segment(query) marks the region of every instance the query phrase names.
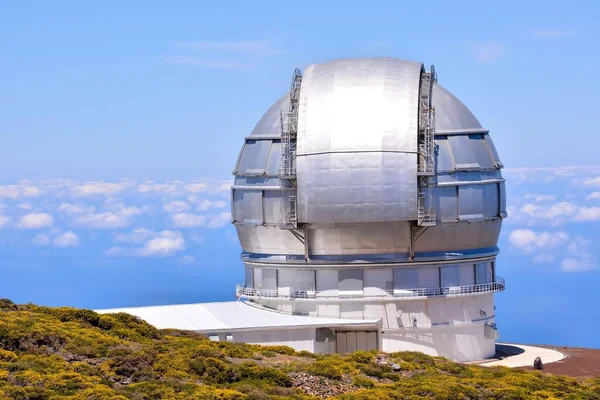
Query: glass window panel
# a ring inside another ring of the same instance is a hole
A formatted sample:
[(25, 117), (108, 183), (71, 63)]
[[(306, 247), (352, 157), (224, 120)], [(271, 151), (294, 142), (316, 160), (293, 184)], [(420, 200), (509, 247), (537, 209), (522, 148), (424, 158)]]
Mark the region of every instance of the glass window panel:
[(262, 287), (263, 289), (272, 290), (276, 290), (277, 288), (277, 270), (275, 269), (269, 269), (263, 268), (262, 271)]
[(241, 155), (239, 163), (236, 169), (236, 174), (261, 175), (265, 173), (267, 162), (271, 148), (272, 140), (247, 140)]
[(437, 146), (437, 158), (436, 165), (437, 171), (449, 171), (454, 170), (454, 163), (452, 159), (452, 154), (448, 142), (447, 136), (435, 137), (435, 143)]
[(500, 197), (498, 191), (498, 183), (488, 184), (482, 185), (483, 206), (482, 211), (484, 217), (489, 218), (494, 218), (499, 216), (499, 203)]
[(315, 287), (314, 270), (304, 269), (286, 269), (288, 268), (279, 270), (278, 285), (279, 288), (291, 288), (295, 291), (314, 291)]
[(483, 185), (463, 185), (458, 187), (459, 193), (459, 216), (460, 220), (471, 221), (483, 219)]
[(415, 268), (399, 268), (394, 270), (394, 290), (403, 289), (414, 289), (419, 288), (418, 270)]
[(476, 284), (484, 284), (492, 282), (492, 275), (491, 262), (481, 263), (475, 264), (475, 280)]
[(339, 288), (340, 291), (363, 291), (363, 281), (362, 270), (356, 269), (358, 270), (338, 270)]
[(280, 162), (281, 150), (281, 142), (275, 141), (272, 145), (270, 154), (267, 166), (266, 173), (268, 175), (278, 175), (279, 173)]
[(494, 168), (494, 165), (489, 148), (482, 134), (471, 134), (467, 135), (451, 135), (448, 138), (454, 159), (456, 169), (467, 169), (465, 170), (482, 168), (489, 169)]
[(497, 166), (501, 168), (503, 167), (503, 165), (500, 159), (496, 148), (491, 138), (488, 134), (485, 134), (485, 139), (493, 156), (495, 163), (499, 165)]
[(460, 273), (459, 266), (442, 266), (441, 269), (441, 287), (445, 287), (460, 286)]
[(441, 221), (458, 221), (458, 186), (436, 186), (434, 189), (436, 196), (436, 210), (437, 218)]
[(245, 283), (246, 287), (251, 288), (255, 287), (254, 286), (253, 277), (253, 268), (248, 266), (246, 266), (245, 269)]
[(277, 190), (265, 190), (264, 193), (263, 200), (264, 220), (265, 224), (279, 225), (281, 218), (281, 208), (282, 204), (281, 191)]
[(233, 205), (234, 221), (240, 223), (253, 224), (257, 224), (259, 225), (263, 223), (262, 200), (262, 191), (248, 191), (235, 189), (233, 195)]
[(505, 183), (503, 182), (499, 184), (500, 196), (500, 215), (504, 218), (508, 217), (507, 213), (506, 208), (506, 190)]

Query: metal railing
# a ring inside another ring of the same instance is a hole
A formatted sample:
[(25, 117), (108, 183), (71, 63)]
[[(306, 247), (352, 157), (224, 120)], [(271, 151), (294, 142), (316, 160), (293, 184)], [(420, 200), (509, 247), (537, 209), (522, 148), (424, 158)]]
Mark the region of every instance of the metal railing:
[(246, 298), (265, 299), (272, 298), (288, 300), (303, 299), (314, 299), (318, 300), (333, 299), (354, 299), (358, 300), (369, 299), (388, 299), (393, 300), (400, 299), (404, 300), (430, 298), (451, 297), (461, 297), (499, 292), (505, 289), (505, 282), (504, 278), (497, 276), (494, 282), (479, 284), (459, 286), (431, 288), (399, 289), (381, 291), (381, 293), (365, 294), (363, 290), (361, 293), (339, 291), (335, 294), (330, 293), (333, 291), (318, 291), (286, 289), (274, 289), (248, 288), (240, 284), (236, 285), (236, 296)]

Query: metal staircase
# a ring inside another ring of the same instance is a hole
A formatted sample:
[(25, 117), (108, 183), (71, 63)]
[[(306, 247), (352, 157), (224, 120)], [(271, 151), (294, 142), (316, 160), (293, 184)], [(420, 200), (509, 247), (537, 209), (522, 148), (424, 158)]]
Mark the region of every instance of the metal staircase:
[(434, 141), (435, 129), (435, 110), (432, 104), (432, 93), (433, 85), (437, 80), (434, 66), (432, 65), (428, 73), (423, 67), (421, 74), (421, 78), (419, 94), (419, 116), (418, 139), (418, 195), (417, 200), (418, 226), (436, 226), (436, 218), (433, 191), (435, 184), (435, 172), (436, 168), (435, 161), (435, 145)]
[(296, 150), (298, 127), (298, 109), (302, 76), (299, 69), (295, 69), (292, 79), (290, 90), (290, 102), (287, 114), (282, 111), (280, 115), (281, 123), (281, 159), (280, 163), (279, 176), (282, 189), (282, 200), (280, 226), (283, 229), (295, 229), (298, 225), (297, 217)]

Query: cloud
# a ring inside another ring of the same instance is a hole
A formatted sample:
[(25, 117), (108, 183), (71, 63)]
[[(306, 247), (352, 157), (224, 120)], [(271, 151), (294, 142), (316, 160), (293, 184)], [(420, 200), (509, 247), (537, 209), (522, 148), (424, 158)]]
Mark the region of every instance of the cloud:
[(180, 42), (176, 44), (179, 47), (193, 48), (198, 50), (224, 52), (235, 53), (242, 53), (266, 56), (280, 54), (283, 52), (274, 47), (274, 43), (270, 40), (252, 40), (230, 41), (208, 41), (185, 42)]
[(163, 58), (164, 63), (168, 63), (193, 66), (194, 67), (206, 69), (229, 70), (235, 71), (247, 69), (249, 65), (236, 59), (210, 58), (205, 58), (186, 56), (171, 56)]
[(172, 216), (172, 221), (175, 226), (181, 228), (192, 228), (196, 227), (217, 228), (223, 227), (231, 222), (231, 217), (229, 212), (223, 212), (215, 215), (208, 215), (184, 213), (179, 213)]
[(568, 257), (561, 262), (560, 267), (562, 271), (567, 272), (589, 271), (597, 268), (597, 265), (590, 259), (580, 259)]
[(207, 191), (208, 187), (206, 184), (202, 183), (190, 183), (192, 184), (188, 184), (183, 188), (189, 192), (196, 194), (196, 193), (203, 192)]
[(131, 219), (128, 215), (123, 215), (111, 212), (105, 212), (101, 213), (90, 213), (77, 215), (73, 220), (74, 224), (81, 227), (94, 228), (107, 229), (128, 227), (131, 223)]
[(121, 233), (115, 236), (115, 240), (119, 242), (126, 243), (132, 243), (137, 244), (142, 243), (150, 238), (154, 236), (154, 232), (145, 228), (136, 228), (130, 234)]
[(549, 222), (554, 225), (558, 225), (570, 222), (592, 222), (600, 220), (600, 207), (584, 207), (568, 202), (560, 202), (549, 205), (540, 205), (529, 203), (523, 205), (519, 211), (535, 219)]
[(565, 272), (588, 271), (598, 267), (592, 252), (593, 247), (592, 241), (580, 236), (572, 237), (564, 231), (554, 232), (547, 231), (537, 232), (530, 229), (516, 229), (511, 232), (509, 236), (509, 241), (511, 245), (522, 253), (531, 256), (534, 262), (543, 263), (551, 263), (557, 258), (562, 258), (560, 265), (560, 269)]
[(74, 247), (80, 245), (80, 240), (78, 235), (71, 231), (68, 231), (55, 237), (52, 242), (54, 246), (61, 247)]
[(531, 38), (538, 39), (557, 39), (574, 37), (578, 36), (578, 32), (572, 29), (564, 28), (535, 28), (530, 30), (529, 34)]
[(57, 211), (68, 214), (75, 214), (92, 213), (95, 211), (95, 207), (86, 205), (79, 204), (75, 204), (63, 202), (58, 206)]
[(539, 250), (549, 250), (564, 245), (568, 242), (569, 236), (566, 232), (550, 232), (546, 231), (538, 233), (530, 229), (516, 229), (511, 232), (509, 236), (509, 241), (512, 246), (521, 250), (527, 255)]
[(31, 210), (33, 209), (33, 205), (30, 203), (21, 203), (17, 205), (17, 208), (24, 210)]
[(533, 199), (537, 202), (548, 201), (552, 201), (556, 199), (556, 195), (542, 194), (535, 194), (529, 193), (524, 196), (524, 197), (528, 199)]
[(207, 200), (203, 200), (198, 204), (197, 209), (199, 211), (205, 211), (210, 209), (223, 208), (228, 204), (224, 201), (220, 200), (215, 201)]
[(167, 212), (168, 213), (180, 213), (189, 209), (190, 208), (189, 204), (184, 201), (178, 200), (176, 201), (172, 201), (162, 206), (163, 210)]
[(0, 229), (8, 225), (10, 221), (10, 217), (4, 216), (5, 215), (0, 215)]
[(585, 186), (596, 187), (600, 187), (600, 176), (596, 176), (598, 177), (589, 178), (584, 180), (583, 182)]
[(161, 232), (158, 236), (145, 242), (142, 248), (138, 249), (137, 254), (141, 256), (148, 257), (156, 256), (161, 257), (169, 256), (185, 249), (185, 241), (181, 233), (177, 231), (170, 231), (166, 230)]
[(506, 53), (506, 49), (504, 45), (499, 42), (495, 41), (482, 41), (480, 42), (472, 43), (471, 46), (472, 55), (474, 59), (477, 63), (482, 63), (486, 64), (490, 63), (494, 63), (498, 61), (504, 57)]
[(7, 198), (15, 200), (26, 197), (38, 197), (40, 194), (40, 189), (34, 186), (24, 185), (0, 185), (0, 198)]
[(54, 220), (52, 216), (46, 213), (31, 213), (24, 215), (20, 218), (19, 227), (23, 229), (36, 229), (53, 226)]
[(592, 193), (586, 197), (586, 200), (600, 200), (600, 192), (594, 192)]
[(32, 240), (32, 243), (37, 246), (46, 246), (50, 243), (50, 239), (49, 235), (43, 234), (38, 234), (34, 236)]
[(120, 193), (126, 190), (130, 185), (128, 182), (112, 183), (111, 182), (99, 182), (91, 182), (83, 184), (76, 185), (71, 188), (71, 195), (75, 197), (80, 197), (95, 196), (99, 195), (104, 196), (112, 196), (116, 194)]

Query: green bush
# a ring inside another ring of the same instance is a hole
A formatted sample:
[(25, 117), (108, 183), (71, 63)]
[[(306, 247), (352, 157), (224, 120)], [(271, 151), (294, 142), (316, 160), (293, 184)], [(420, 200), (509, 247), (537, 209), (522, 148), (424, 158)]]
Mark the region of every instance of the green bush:
[(334, 379), (341, 379), (343, 375), (343, 370), (340, 366), (325, 360), (317, 360), (308, 367), (308, 372), (312, 374), (329, 378)]
[(355, 376), (353, 380), (353, 385), (359, 387), (372, 388), (376, 385), (375, 384), (371, 379), (361, 376)]
[(369, 352), (360, 350), (351, 354), (349, 357), (356, 362), (361, 363), (368, 363), (372, 361), (374, 357), (374, 356), (373, 352)]
[[(173, 330), (157, 330), (140, 319), (126, 314), (100, 315), (91, 311), (60, 308), (40, 307), (32, 304), (16, 305), (7, 300), (0, 300), (0, 399), (87, 400), (162, 399), (253, 400), (314, 399), (293, 386), (292, 373), (303, 372), (318, 376), (318, 380), (350, 378), (354, 386), (350, 392), (339, 395), (336, 399), (392, 400), (457, 399), (579, 399), (600, 400), (600, 378), (578, 379), (519, 369), (493, 368), (457, 364), (440, 357), (432, 357), (416, 352), (390, 353), (389, 358), (400, 365), (400, 370), (414, 373), (402, 374), (391, 371), (389, 365), (380, 365), (373, 362), (375, 353), (359, 352), (349, 355), (317, 355), (306, 352), (295, 353), (291, 348), (283, 346), (261, 346), (236, 343), (211, 342), (197, 333)], [(300, 356), (275, 360), (267, 358), (278, 354)], [(266, 357), (260, 364), (238, 360), (262, 357)], [(368, 376), (389, 380), (393, 383), (378, 382)]]
[(287, 387), (291, 387), (292, 381), (290, 377), (279, 369), (269, 367), (265, 367), (252, 363), (247, 362), (240, 365), (237, 371), (238, 377), (242, 380), (258, 380), (267, 382), (277, 386)]

